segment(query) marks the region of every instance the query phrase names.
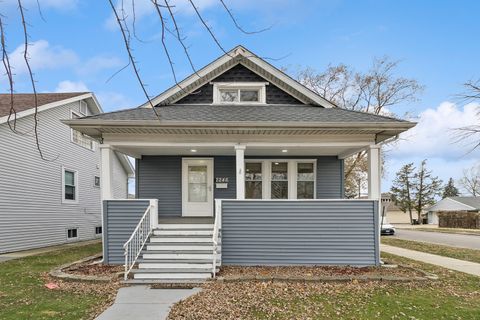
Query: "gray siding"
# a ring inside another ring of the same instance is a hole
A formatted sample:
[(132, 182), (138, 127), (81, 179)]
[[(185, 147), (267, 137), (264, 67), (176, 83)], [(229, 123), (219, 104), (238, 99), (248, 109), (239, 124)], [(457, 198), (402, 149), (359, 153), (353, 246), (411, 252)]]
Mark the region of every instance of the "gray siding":
[(378, 219), (378, 201), (357, 201), (353, 200), (327, 201), (239, 201), (225, 200), (222, 206), (222, 265), (379, 265)]
[[(181, 163), (182, 156), (143, 156), (142, 159), (136, 161), (136, 197), (140, 199), (159, 199), (159, 217), (180, 217), (182, 209)], [(318, 199), (336, 199), (343, 198), (343, 160), (339, 160), (337, 157), (329, 156), (317, 157), (306, 156), (302, 157), (274, 157), (277, 159), (293, 159), (297, 158), (317, 160), (317, 182), (316, 195)], [(229, 177), (228, 189), (214, 189), (214, 197), (220, 199), (234, 199), (236, 196), (235, 156), (214, 156), (214, 177)], [(254, 157), (246, 157), (246, 159), (254, 159)], [(259, 157), (265, 159), (269, 157)]]
[[(30, 133), (25, 135), (13, 134), (6, 123), (0, 125), (0, 253), (16, 251), (66, 243), (67, 239), (66, 230), (70, 228), (78, 228), (78, 237), (75, 241), (95, 239), (95, 226), (101, 226), (101, 213), (100, 188), (94, 186), (94, 176), (99, 174), (100, 157), (98, 147), (94, 152), (71, 142), (71, 132), (69, 127), (61, 123), (59, 119), (69, 119), (71, 110), (78, 111), (79, 103), (75, 102), (70, 104), (46, 110), (39, 113), (39, 132), (40, 144), (46, 158), (54, 161), (40, 160), (32, 133), (33, 116), (27, 116), (17, 120), (17, 131)], [(72, 204), (62, 203), (62, 166), (77, 170), (78, 174), (79, 192), (78, 203)]]
[[(210, 82), (268, 82), (267, 80), (240, 64), (239, 64), (212, 80)], [(266, 104), (303, 104), (298, 100), (273, 84), (269, 83), (266, 87)], [(204, 85), (193, 93), (186, 96), (178, 101), (177, 104), (192, 104), (213, 103), (213, 85), (209, 83)]]
[(123, 246), (129, 238), (149, 205), (149, 201), (135, 200), (108, 200), (103, 203), (104, 216), (103, 214), (104, 238), (104, 264), (124, 264), (124, 251)]

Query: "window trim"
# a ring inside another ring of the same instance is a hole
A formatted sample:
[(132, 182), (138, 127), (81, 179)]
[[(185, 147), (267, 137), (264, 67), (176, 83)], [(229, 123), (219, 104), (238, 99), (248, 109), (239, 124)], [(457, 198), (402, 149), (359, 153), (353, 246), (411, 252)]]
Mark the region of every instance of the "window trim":
[[(270, 84), (267, 82), (214, 82), (213, 85), (213, 104), (220, 104), (218, 105), (227, 104), (266, 104), (266, 85)], [(237, 90), (238, 94), (238, 101), (230, 102), (222, 102), (220, 99), (220, 90), (229, 90)], [(258, 97), (258, 101), (240, 101), (240, 90), (258, 90), (259, 94)]]
[(272, 163), (277, 162), (287, 162), (288, 172), (288, 199), (293, 200), (310, 200), (308, 199), (297, 199), (297, 177), (298, 163), (313, 163), (314, 186), (313, 195), (313, 199), (317, 199), (317, 159), (297, 159), (288, 158), (258, 159), (250, 158), (244, 160), (244, 163), (250, 162), (257, 163), (262, 163), (262, 200), (278, 200), (276, 199), (271, 199), (271, 184), (272, 180), (271, 177)]
[[(77, 227), (70, 227), (66, 228), (66, 237), (67, 241), (74, 241), (79, 239), (79, 228)], [(76, 237), (68, 237), (68, 231), (71, 230), (76, 230)]]
[[(100, 175), (94, 175), (94, 181), (93, 186), (96, 188), (100, 188), (101, 186), (101, 179)], [(99, 182), (98, 186), (96, 183), (96, 179), (98, 177)]]
[[(88, 116), (89, 114), (88, 105), (84, 100), (80, 100), (79, 102), (79, 106), (78, 113), (84, 116)], [(82, 112), (82, 108), (84, 105), (85, 109), (86, 112)]]
[[(95, 141), (89, 137), (87, 135), (87, 138), (91, 140), (91, 142), (92, 148), (89, 148), (82, 145), (74, 141), (74, 131), (77, 131), (72, 128), (70, 130), (70, 141), (74, 144), (83, 148), (90, 151), (95, 152), (96, 147), (95, 145)], [(78, 117), (80, 117), (84, 116), (81, 112), (70, 110), (71, 113), (70, 116), (71, 119), (76, 119), (72, 116), (74, 115)]]
[[(62, 177), (61, 181), (62, 187), (62, 193), (61, 195), (62, 203), (67, 204), (77, 204), (79, 200), (79, 188), (78, 171), (69, 167), (63, 166), (62, 167)], [(69, 171), (74, 173), (74, 177), (75, 185), (74, 184), (75, 190), (75, 200), (65, 199), (65, 171)]]

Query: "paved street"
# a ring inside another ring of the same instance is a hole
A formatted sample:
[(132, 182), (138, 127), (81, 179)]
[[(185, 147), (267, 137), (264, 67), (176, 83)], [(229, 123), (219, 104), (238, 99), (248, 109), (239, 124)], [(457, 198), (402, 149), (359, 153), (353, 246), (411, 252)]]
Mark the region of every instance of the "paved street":
[(395, 238), (403, 239), (408, 240), (420, 241), (444, 245), (450, 246), (467, 248), (480, 250), (480, 236), (472, 235), (455, 234), (451, 234), (435, 232), (429, 232), (412, 230), (398, 229), (397, 227)]

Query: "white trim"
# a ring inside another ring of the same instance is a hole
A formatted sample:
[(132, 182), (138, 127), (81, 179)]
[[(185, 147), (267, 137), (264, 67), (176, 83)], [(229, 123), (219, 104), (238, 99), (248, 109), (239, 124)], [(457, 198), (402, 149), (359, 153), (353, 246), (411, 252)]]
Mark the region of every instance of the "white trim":
[(244, 199), (245, 197), (245, 161), (244, 161), (246, 145), (235, 145), (236, 165), (236, 198), (239, 199)]
[(381, 157), (380, 159), (381, 147), (378, 145), (371, 145), (368, 150), (368, 197), (372, 199), (376, 199), (381, 200)]
[[(65, 99), (39, 106), (37, 111), (40, 112), (53, 108), (61, 106), (78, 101), (90, 98), (93, 102), (92, 106), (96, 109), (94, 113), (104, 113), (94, 94), (92, 93), (88, 93), (80, 95), (74, 97)], [(35, 108), (31, 108), (23, 111), (17, 112), (16, 116), (17, 120), (19, 119), (35, 113)], [(0, 124), (8, 122), (8, 115), (6, 116), (0, 117)]]
[[(297, 199), (297, 184), (298, 182), (297, 177), (298, 163), (313, 163), (313, 168), (314, 182), (313, 201), (316, 197), (317, 187), (317, 159), (308, 158), (304, 159), (290, 158), (283, 158), (267, 159), (263, 158), (255, 159), (249, 158), (244, 161), (246, 163), (262, 163), (262, 199), (247, 199), (250, 200), (312, 200), (312, 199)], [(288, 199), (271, 199), (271, 184), (272, 180), (271, 177), (272, 163), (276, 162), (286, 162), (288, 170)]]
[(113, 150), (108, 146), (103, 145), (100, 149), (100, 158), (101, 164), (100, 168), (101, 192), (101, 201), (114, 199), (113, 192)]
[[(66, 237), (67, 241), (74, 241), (79, 239), (79, 228), (77, 227), (67, 227), (66, 230)], [(76, 230), (76, 237), (70, 237), (69, 239), (68, 235), (68, 231), (71, 230)]]
[[(95, 152), (95, 142), (93, 139), (86, 135), (79, 131), (72, 128), (70, 128), (70, 141), (76, 145), (88, 150)], [(79, 143), (74, 141), (74, 131), (80, 132), (86, 139), (90, 140), (91, 144), (91, 148), (86, 147)], [(70, 118), (72, 119), (76, 119), (72, 116), (74, 115), (80, 118), (81, 117), (86, 116), (80, 112), (72, 110), (70, 110)]]
[[(238, 105), (247, 104), (266, 104), (266, 86), (269, 82), (213, 82), (213, 104), (220, 104), (218, 105), (227, 104), (240, 104)], [(221, 101), (220, 96), (220, 90), (226, 90), (224, 89), (236, 90), (238, 97), (238, 101), (228, 102)], [(258, 101), (241, 101), (241, 90), (254, 90), (258, 91)]]
[(323, 199), (240, 199), (232, 199), (218, 198), (214, 200), (229, 201), (262, 201), (266, 202), (279, 201), (294, 201), (298, 202), (305, 201), (316, 201), (321, 202), (334, 201), (338, 202), (345, 201), (363, 201), (361, 202), (368, 201), (380, 201), (377, 199), (361, 199), (353, 198), (355, 199), (343, 198)]
[[(261, 59), (251, 52), (242, 46), (238, 46), (195, 73), (186, 78), (177, 85), (170, 88), (151, 100), (153, 105), (157, 105), (183, 90), (187, 87), (195, 84), (195, 87), (200, 87), (209, 81), (209, 79), (202, 81), (204, 77), (208, 75), (225, 64), (232, 60), (237, 60), (229, 69), (238, 64), (241, 64), (251, 70), (245, 63), (242, 63), (242, 59), (248, 60), (274, 77), (288, 86), (297, 91), (315, 103), (328, 108), (332, 108), (336, 107), (333, 103), (320, 96), (299, 83), (278, 69)], [(289, 91), (293, 91), (285, 88), (281, 88), (302, 101), (306, 102), (304, 98), (299, 97), (293, 92), (288, 92)], [(189, 93), (187, 92), (178, 97), (173, 102), (177, 101), (187, 94)], [(150, 103), (147, 102), (140, 106), (150, 108)]]
[[(78, 204), (79, 200), (79, 181), (78, 176), (79, 178), (78, 170), (70, 168), (71, 167), (62, 166), (62, 180), (61, 178), (62, 188), (61, 186), (62, 193), (61, 197), (62, 201), (60, 201), (64, 204)], [(74, 178), (75, 198), (74, 200), (66, 199), (65, 198), (65, 171), (73, 172), (74, 174)]]

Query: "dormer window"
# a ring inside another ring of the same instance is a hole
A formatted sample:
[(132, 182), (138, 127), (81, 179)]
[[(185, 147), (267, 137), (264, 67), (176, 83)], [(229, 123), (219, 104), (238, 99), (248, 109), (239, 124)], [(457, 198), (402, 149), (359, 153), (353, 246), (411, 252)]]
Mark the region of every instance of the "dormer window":
[(266, 103), (266, 91), (265, 86), (269, 83), (259, 82), (261, 83), (253, 82), (234, 82), (230, 83), (213, 83), (214, 87), (213, 98), (213, 102), (216, 104), (253, 104)]

